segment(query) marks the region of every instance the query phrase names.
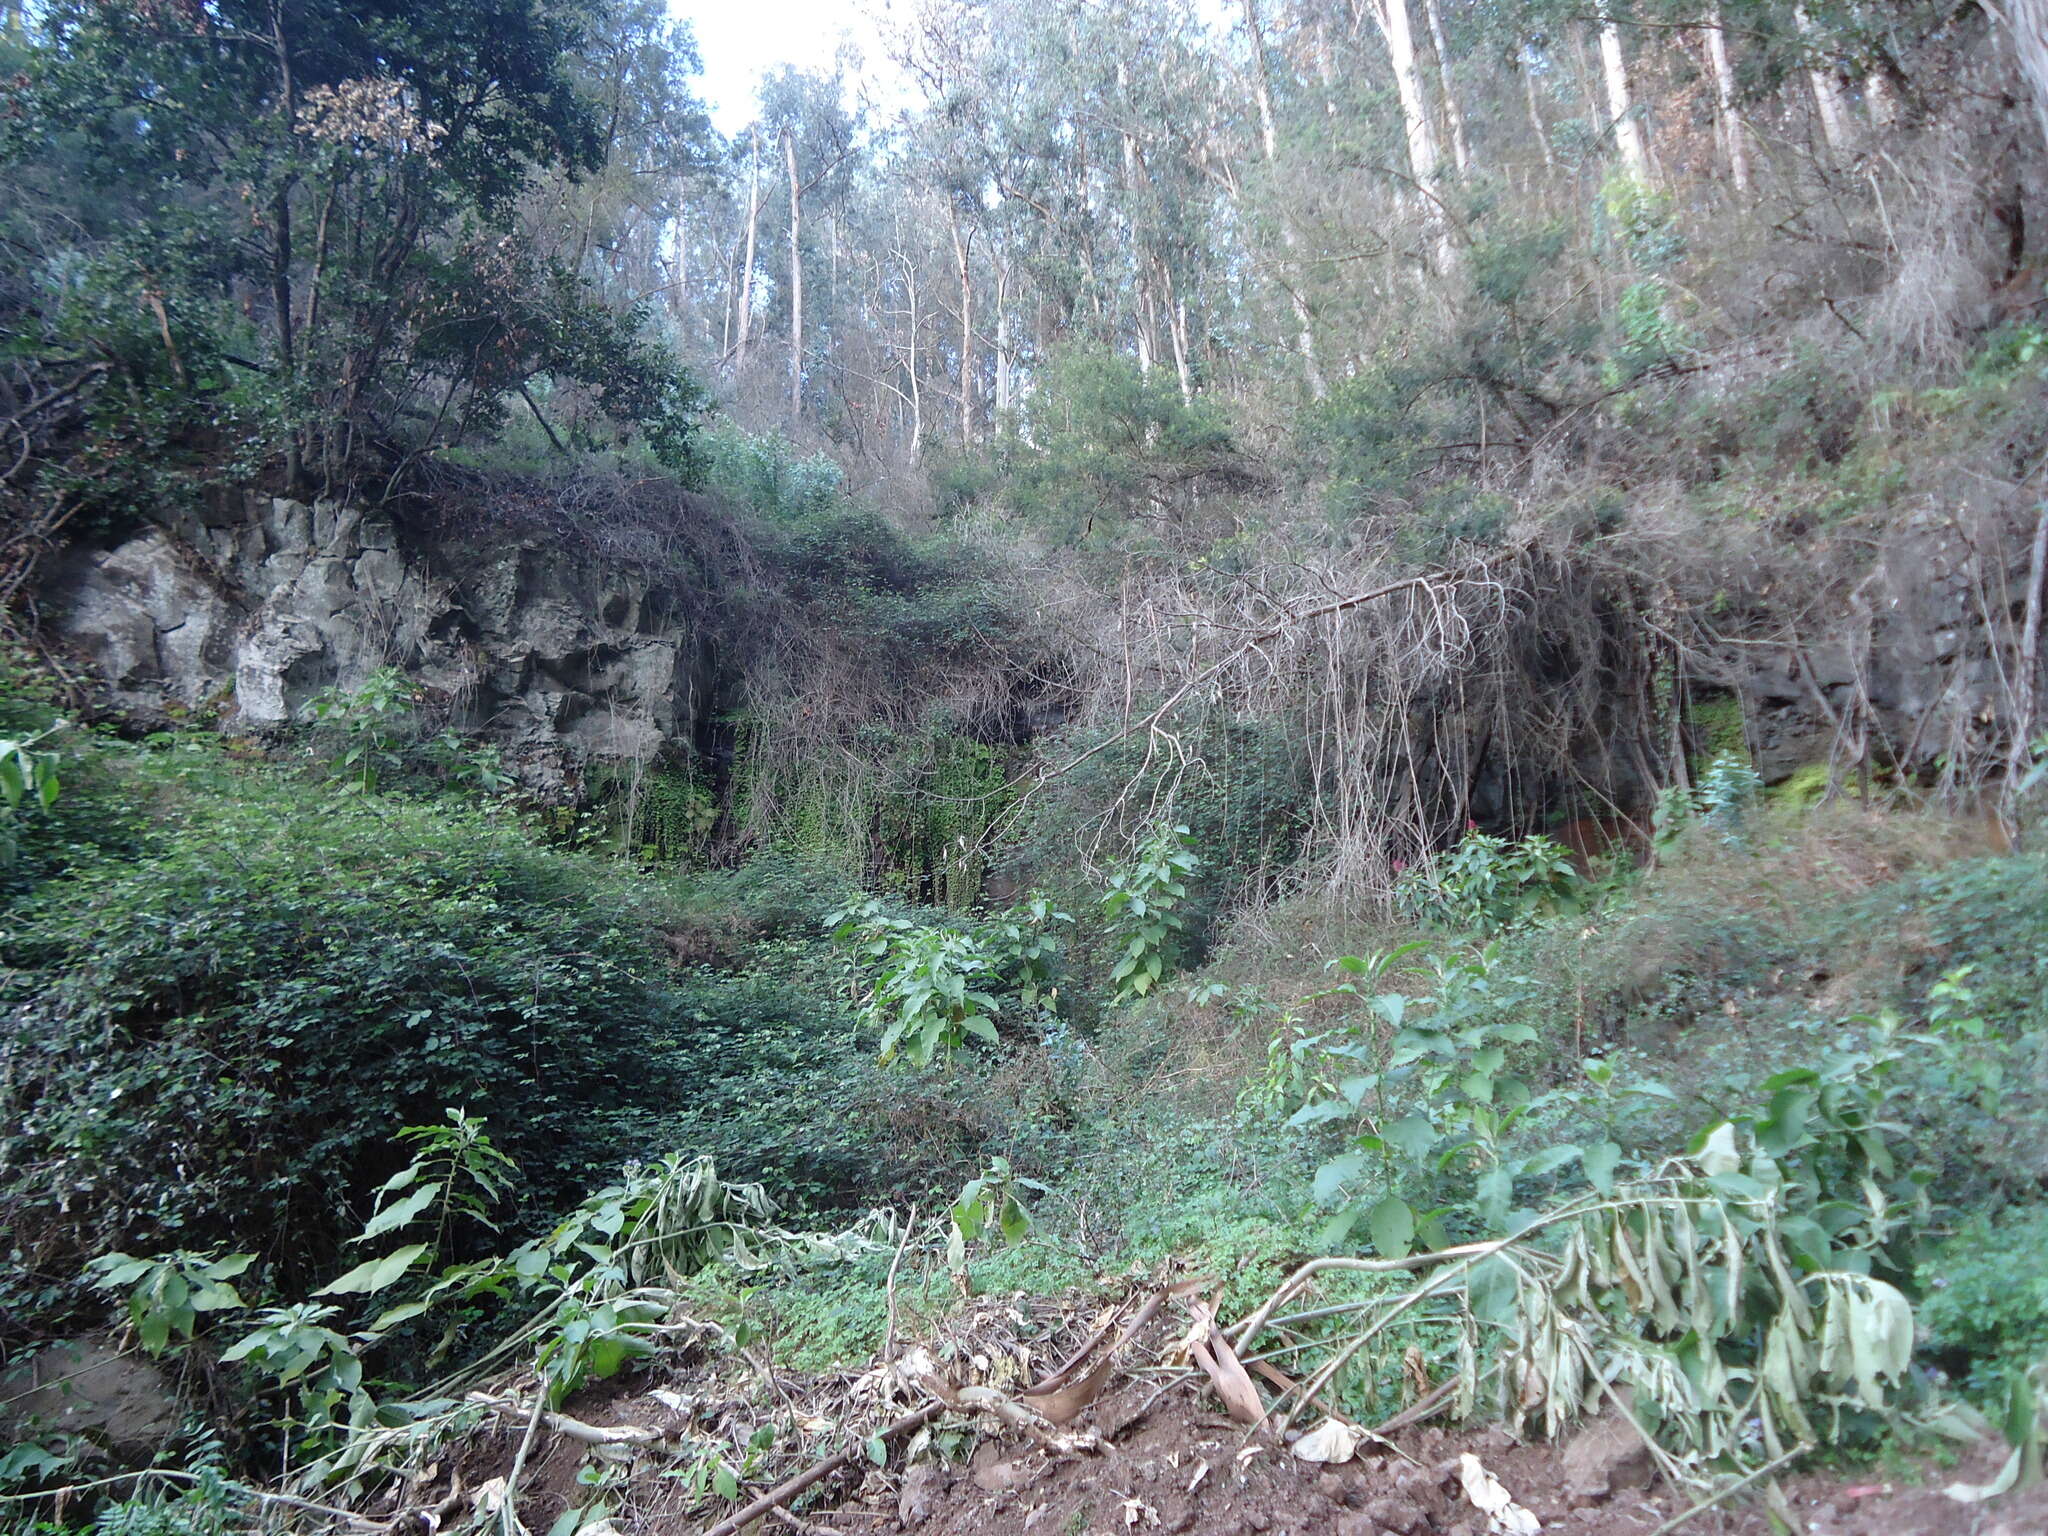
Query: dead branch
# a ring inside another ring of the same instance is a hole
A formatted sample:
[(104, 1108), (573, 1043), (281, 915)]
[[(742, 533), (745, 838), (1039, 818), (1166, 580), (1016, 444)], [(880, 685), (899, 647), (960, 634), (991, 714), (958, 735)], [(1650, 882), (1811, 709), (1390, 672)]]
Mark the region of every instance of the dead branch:
[[(855, 1447), (840, 1451), (778, 1485), (708, 1530), (704, 1536), (732, 1536), (772, 1510), (782, 1507), (818, 1482), (849, 1465), (858, 1457), (865, 1454), (864, 1448)], [(927, 1424), (945, 1411), (945, 1403), (934, 1401), (886, 1425), (874, 1438), (887, 1441)]]

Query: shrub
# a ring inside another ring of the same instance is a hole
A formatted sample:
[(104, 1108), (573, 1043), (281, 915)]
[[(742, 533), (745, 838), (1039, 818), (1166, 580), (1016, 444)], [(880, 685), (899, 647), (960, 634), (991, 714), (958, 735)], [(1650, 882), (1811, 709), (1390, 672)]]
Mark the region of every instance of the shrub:
[(2048, 1355), (2048, 1274), (2040, 1260), (2048, 1250), (2048, 1207), (2010, 1208), (1994, 1220), (1971, 1220), (1919, 1268), (1923, 1296), (1918, 1315), (1928, 1352), (1971, 1395), (1995, 1404), (2013, 1380)]
[(1533, 919), (1577, 910), (1587, 894), (1586, 885), (1560, 843), (1540, 834), (1513, 842), (1478, 830), (1472, 826), (1456, 846), (1430, 863), (1405, 872), (1397, 894), (1403, 905), (1421, 919), (1464, 931), (1491, 934)]
[(347, 798), (307, 816), (300, 782), (225, 768), (216, 754), (190, 746), (146, 759), (126, 773), (128, 791), (167, 801), (171, 816), (137, 862), (104, 861), (21, 906), (0, 950), (0, 1002), (9, 1016), (0, 1213), (19, 1246), (15, 1262), (56, 1281), (79, 1254), (232, 1245), (264, 1253), (289, 1280), (331, 1259), (366, 1191), (391, 1172), (391, 1131), (462, 1104), (487, 1117), (501, 1146), (526, 1169), (525, 1199), (550, 1209), (637, 1146), (634, 1130), (693, 1080), (671, 994), (633, 911), (655, 908), (651, 893), (595, 861), (538, 847), (509, 822), (451, 804)]

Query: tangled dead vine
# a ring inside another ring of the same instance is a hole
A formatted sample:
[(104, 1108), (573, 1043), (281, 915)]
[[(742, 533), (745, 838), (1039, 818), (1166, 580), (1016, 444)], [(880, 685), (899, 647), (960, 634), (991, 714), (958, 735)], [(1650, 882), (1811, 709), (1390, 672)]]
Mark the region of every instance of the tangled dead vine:
[(1253, 717), (1282, 722), (1299, 736), (1311, 791), (1309, 840), (1319, 850), (1317, 872), (1336, 892), (1383, 896), (1402, 865), (1426, 858), (1472, 819), (1526, 825), (1562, 803), (1609, 809), (1640, 799), (1662, 776), (1677, 737), (1668, 678), (1674, 659), (1639, 618), (1654, 600), (1648, 584), (1528, 542), (1453, 566), (1402, 575), (1388, 558), (1330, 557), (1309, 565), (1274, 547), (1255, 565), (1226, 574), (1164, 561), (1132, 573), (1124, 601), (1089, 632), (1069, 624), (1068, 662), (1080, 680), (1082, 711), (1109, 734), (1053, 771), (1066, 772), (1113, 743), (1142, 736), (1151, 797), (1168, 802), (1189, 777), (1204, 772), (1191, 727), (1206, 717)]

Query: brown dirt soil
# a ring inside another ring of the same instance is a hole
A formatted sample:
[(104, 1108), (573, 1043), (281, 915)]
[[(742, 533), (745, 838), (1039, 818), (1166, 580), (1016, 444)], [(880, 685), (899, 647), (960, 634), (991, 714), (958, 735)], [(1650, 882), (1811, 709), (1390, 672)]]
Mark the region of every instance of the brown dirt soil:
[[(1492, 1536), (1493, 1526), (1464, 1493), (1460, 1458), (1471, 1455), (1549, 1532), (1569, 1536), (1651, 1536), (1682, 1515), (1679, 1536), (1779, 1536), (1783, 1531), (1753, 1492), (1693, 1514), (1694, 1492), (1660, 1483), (1639, 1434), (1618, 1417), (1593, 1420), (1564, 1443), (1517, 1443), (1503, 1428), (1416, 1426), (1365, 1443), (1353, 1461), (1327, 1467), (1298, 1458), (1289, 1446), (1231, 1421), (1200, 1375), (1172, 1376), (1152, 1365), (1180, 1323), (1160, 1316), (1121, 1359), (1127, 1371), (1064, 1429), (1100, 1450), (1058, 1455), (985, 1415), (955, 1415), (890, 1446), (887, 1467), (843, 1466), (742, 1536), (1239, 1536)], [(1949, 1482), (1990, 1482), (2005, 1453), (1985, 1444), (1948, 1467), (1798, 1471), (1782, 1484), (1800, 1536), (2048, 1536), (2048, 1485), (1980, 1507), (1961, 1504), (1940, 1492)], [(591, 1427), (633, 1427), (735, 1452), (763, 1418), (754, 1364), (707, 1356), (595, 1385), (571, 1399), (565, 1411)], [(944, 1329), (949, 1370), (1014, 1391), (1060, 1358), (1085, 1359), (1113, 1315), (1047, 1298), (983, 1298)], [(775, 1377), (770, 1414), (797, 1414), (805, 1432), (749, 1470), (747, 1495), (758, 1493), (917, 1404), (921, 1397), (879, 1369), (813, 1378)], [(617, 1536), (692, 1536), (718, 1523), (733, 1506), (691, 1492), (670, 1452), (618, 1449), (603, 1495)], [(519, 1522), (538, 1536), (564, 1511), (601, 1497), (586, 1478), (605, 1454), (543, 1429), (519, 1487)], [(411, 1502), (425, 1508), (445, 1494), (450, 1474), (468, 1491), (506, 1474), (525, 1426), (502, 1419), (464, 1441), (445, 1465), (425, 1472)], [(940, 1447), (966, 1460), (934, 1459)]]
[[(1489, 1520), (1465, 1498), (1459, 1474), (1460, 1454), (1474, 1454), (1550, 1536), (1648, 1536), (1694, 1503), (1688, 1495), (1651, 1483), (1647, 1466), (1607, 1425), (1595, 1424), (1569, 1444), (1516, 1443), (1503, 1430), (1412, 1429), (1333, 1468), (1302, 1461), (1266, 1437), (1247, 1441), (1245, 1431), (1184, 1384), (1161, 1395), (1151, 1381), (1121, 1382), (1075, 1424), (1102, 1434), (1102, 1452), (1055, 1459), (1026, 1437), (990, 1434), (988, 1422), (965, 1463), (920, 1462), (908, 1471), (851, 1470), (811, 1491), (794, 1515), (757, 1524), (746, 1536), (791, 1532), (819, 1536), (1237, 1536), (1490, 1536)], [(1939, 1490), (1951, 1481), (1986, 1482), (2003, 1456), (1988, 1445), (1949, 1468), (1890, 1475), (1807, 1472), (1786, 1480), (1785, 1490), (1806, 1536), (2048, 1536), (2048, 1485), (1977, 1508), (1948, 1499)], [(543, 1434), (522, 1484), (520, 1522), (535, 1533), (593, 1494), (576, 1483), (586, 1448)], [(722, 1512), (693, 1509), (673, 1486), (636, 1480), (613, 1524), (625, 1536), (689, 1536), (715, 1523)], [(641, 1394), (617, 1382), (570, 1405), (592, 1424), (664, 1426), (669, 1411)], [(1679, 1528), (1683, 1536), (1779, 1536), (1781, 1530), (1753, 1497), (1694, 1515)], [(460, 1459), (467, 1485), (503, 1474), (520, 1434), (508, 1425), (471, 1440)]]
[[(913, 1468), (892, 1497), (879, 1478), (837, 1509), (804, 1511), (810, 1531), (916, 1532), (918, 1536), (1186, 1536), (1487, 1536), (1490, 1521), (1464, 1495), (1459, 1474), (1460, 1453), (1473, 1453), (1547, 1532), (1575, 1536), (1648, 1536), (1694, 1502), (1610, 1457), (1590, 1478), (1578, 1447), (1516, 1443), (1499, 1429), (1466, 1433), (1427, 1428), (1401, 1433), (1391, 1449), (1369, 1447), (1350, 1463), (1328, 1468), (1299, 1460), (1267, 1439), (1247, 1442), (1242, 1427), (1179, 1390), (1143, 1413), (1154, 1386), (1130, 1381), (1087, 1416), (1104, 1434), (1102, 1454), (1054, 1460), (1024, 1439), (985, 1437), (966, 1466)], [(1989, 1480), (2000, 1458), (1988, 1449), (1921, 1485), (1815, 1474), (1793, 1479), (1786, 1490), (1809, 1536), (2040, 1536), (2048, 1531), (2048, 1489), (1977, 1509), (1949, 1500), (1938, 1490), (1954, 1479)], [(1757, 1503), (1707, 1510), (1683, 1523), (1684, 1536), (1770, 1536), (1777, 1528)]]

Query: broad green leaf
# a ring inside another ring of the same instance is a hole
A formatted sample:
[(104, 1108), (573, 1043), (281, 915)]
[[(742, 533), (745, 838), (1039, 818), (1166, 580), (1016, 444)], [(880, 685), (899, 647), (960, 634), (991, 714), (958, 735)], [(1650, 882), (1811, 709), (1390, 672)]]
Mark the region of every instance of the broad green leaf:
[(978, 1198), (963, 1200), (954, 1204), (950, 1212), (955, 1229), (964, 1241), (973, 1242), (979, 1235), (985, 1220), (985, 1210), (982, 1202)]
[(1518, 1176), (1529, 1178), (1541, 1177), (1565, 1165), (1582, 1158), (1582, 1151), (1577, 1145), (1561, 1144), (1540, 1151), (1523, 1160), (1517, 1170)]
[(1436, 1127), (1425, 1117), (1420, 1115), (1409, 1115), (1386, 1127), (1383, 1134), (1387, 1142), (1401, 1151), (1413, 1162), (1420, 1163), (1427, 1155), (1437, 1139)]
[(1326, 1251), (1335, 1250), (1346, 1241), (1363, 1213), (1363, 1207), (1355, 1203), (1347, 1206), (1329, 1219), (1319, 1231), (1316, 1241), (1317, 1248)]
[(1481, 1215), (1492, 1226), (1497, 1229), (1505, 1225), (1512, 1198), (1512, 1177), (1504, 1166), (1496, 1164), (1485, 1171), (1477, 1182), (1477, 1199)]
[(1031, 1224), (1028, 1214), (1014, 1196), (1006, 1196), (1002, 1203), (998, 1218), (999, 1227), (1007, 1243), (1014, 1245), (1022, 1241), (1029, 1232)]
[(1416, 1219), (1412, 1209), (1403, 1199), (1389, 1195), (1374, 1206), (1369, 1217), (1369, 1228), (1376, 1251), (1383, 1257), (1390, 1259), (1404, 1259), (1411, 1250), (1416, 1230)]
[(404, 1322), (431, 1310), (431, 1304), (425, 1301), (413, 1301), (400, 1304), (384, 1311), (369, 1325), (368, 1332), (380, 1335)]
[(401, 1199), (392, 1202), (376, 1213), (358, 1236), (352, 1242), (368, 1241), (408, 1224), (432, 1203), (443, 1187), (440, 1182), (429, 1182)]
[(1706, 1182), (1719, 1193), (1730, 1199), (1753, 1202), (1768, 1198), (1769, 1191), (1760, 1182), (1744, 1173), (1730, 1170), (1712, 1173)]
[(1515, 1270), (1509, 1261), (1495, 1254), (1475, 1265), (1467, 1278), (1467, 1304), (1474, 1317), (1487, 1322), (1505, 1322), (1513, 1316), (1518, 1288)]
[(1326, 1205), (1332, 1203), (1348, 1183), (1362, 1172), (1367, 1163), (1363, 1153), (1352, 1152), (1343, 1154), (1324, 1163), (1318, 1170), (1313, 1180), (1312, 1194), (1318, 1202)]
[(400, 1279), (427, 1250), (427, 1244), (414, 1244), (401, 1248), (382, 1258), (364, 1262), (311, 1294), (318, 1296), (354, 1294), (372, 1294), (387, 1287)]
[(1329, 1099), (1306, 1104), (1289, 1118), (1288, 1125), (1298, 1127), (1346, 1117), (1352, 1112), (1352, 1106), (1341, 1099)]
[(97, 1286), (109, 1288), (130, 1285), (150, 1271), (154, 1261), (116, 1253), (95, 1260), (87, 1266), (89, 1271), (97, 1271), (98, 1275), (93, 1283)]
[(1590, 1183), (1602, 1194), (1612, 1193), (1614, 1185), (1614, 1175), (1622, 1155), (1622, 1149), (1613, 1141), (1604, 1141), (1584, 1150), (1581, 1164)]

